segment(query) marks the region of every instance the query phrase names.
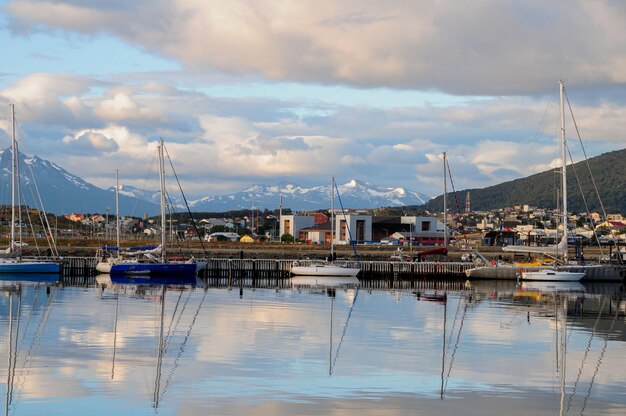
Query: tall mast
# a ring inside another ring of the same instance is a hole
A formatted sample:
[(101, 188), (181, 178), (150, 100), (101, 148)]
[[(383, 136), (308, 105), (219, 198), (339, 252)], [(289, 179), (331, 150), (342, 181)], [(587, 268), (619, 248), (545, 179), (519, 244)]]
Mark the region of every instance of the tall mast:
[(332, 262), (334, 258), (334, 229), (335, 225), (334, 210), (334, 177), (331, 177), (330, 197), (331, 199), (331, 256), (330, 258)]
[(16, 162), (16, 148), (15, 144), (16, 140), (15, 135), (15, 113), (14, 104), (10, 104), (11, 128), (11, 154), (12, 152), (11, 166), (11, 226), (10, 252), (13, 252), (15, 248), (15, 208), (16, 188), (15, 184)]
[(164, 160), (164, 142), (161, 138), (160, 143), (158, 148), (159, 160), (160, 181), (161, 195), (160, 201), (161, 219), (161, 261), (165, 263), (166, 255), (166, 234), (165, 229), (166, 225), (165, 212), (165, 204), (166, 200), (165, 195), (165, 183)]
[(119, 171), (120, 170), (116, 169), (116, 178), (115, 199), (116, 221), (116, 236), (117, 252), (117, 256), (120, 257), (120, 228), (119, 205)]
[(446, 156), (446, 152), (443, 152), (443, 180), (444, 184), (443, 205), (443, 211), (444, 233), (444, 248), (446, 248), (448, 244), (447, 231), (447, 186), (446, 165), (447, 161)]
[(564, 85), (562, 79), (559, 83), (560, 103), (560, 113), (561, 135), (561, 148), (562, 170), (562, 210), (563, 238), (566, 243), (566, 248), (564, 251), (564, 263), (567, 263), (568, 259), (567, 240), (568, 242), (567, 217), (567, 190), (566, 167), (566, 146), (564, 104)]

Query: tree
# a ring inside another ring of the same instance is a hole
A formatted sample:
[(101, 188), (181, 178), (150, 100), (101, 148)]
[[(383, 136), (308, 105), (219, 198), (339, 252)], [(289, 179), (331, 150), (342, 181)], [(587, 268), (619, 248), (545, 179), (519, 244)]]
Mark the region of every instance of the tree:
[(281, 242), (286, 243), (293, 243), (294, 241), (294, 239), (293, 235), (286, 233), (288, 234), (283, 234), (281, 237)]

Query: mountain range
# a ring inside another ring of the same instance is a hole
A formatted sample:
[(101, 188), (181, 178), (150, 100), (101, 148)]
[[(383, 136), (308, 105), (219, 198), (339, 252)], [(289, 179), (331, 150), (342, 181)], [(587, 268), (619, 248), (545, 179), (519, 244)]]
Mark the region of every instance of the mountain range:
[[(108, 207), (110, 213), (115, 213), (115, 199), (113, 193), (89, 183), (79, 177), (68, 172), (59, 166), (51, 162), (35, 156), (30, 157), (18, 152), (20, 182), (23, 203), (31, 207), (42, 208), (39, 200), (43, 201), (43, 207), (46, 212), (53, 213), (58, 215), (76, 213), (105, 213)], [(11, 204), (11, 178), (12, 150), (8, 148), (0, 152), (0, 204)], [(119, 199), (120, 213), (138, 213), (137, 216), (141, 216), (145, 213), (151, 215), (159, 211), (158, 205), (148, 201), (134, 197), (120, 194)]]
[[(25, 203), (32, 207), (40, 207), (32, 201), (38, 190), (47, 211), (58, 215), (74, 213), (114, 213), (115, 209), (114, 188), (102, 189), (68, 172), (58, 165), (35, 156), (29, 156), (19, 153), (21, 184)], [(594, 182), (607, 212), (626, 212), (626, 186), (623, 178), (626, 171), (626, 148), (591, 158), (587, 161), (593, 176), (593, 181), (584, 161), (568, 167), (568, 203), (570, 211), (585, 212), (585, 201), (591, 211), (601, 210), (600, 202), (593, 192)], [(188, 201), (191, 210), (195, 212), (220, 212), (251, 209), (278, 209), (282, 197), (282, 207), (296, 211), (326, 209), (331, 207), (329, 184), (307, 188), (292, 183), (271, 186), (255, 185), (239, 192), (220, 196), (210, 196)], [(555, 170), (537, 174), (481, 189), (468, 189), (456, 192), (461, 210), (465, 205), (465, 196), (469, 191), (472, 210), (488, 210), (521, 204), (555, 209)], [(409, 206), (434, 212), (442, 210), (442, 195), (434, 198), (422, 193), (399, 188), (385, 188), (354, 179), (338, 187), (339, 198), (335, 200), (335, 206), (356, 209)], [(120, 214), (133, 216), (156, 215), (159, 210), (159, 192), (121, 184), (119, 195)], [(0, 204), (11, 204), (11, 148), (0, 151)], [(182, 197), (171, 196), (178, 212), (185, 211)], [(449, 206), (454, 212), (455, 196), (449, 193)], [(585, 194), (583, 201), (578, 183)]]
[[(23, 199), (28, 206), (40, 208), (37, 197), (33, 198), (39, 192), (46, 211), (54, 214), (85, 213), (104, 213), (108, 209), (111, 214), (115, 212), (114, 187), (103, 189), (91, 184), (51, 162), (35, 156), (30, 157), (18, 152)], [(221, 212), (246, 209), (278, 209), (282, 195), (282, 206), (293, 211), (312, 210), (331, 208), (329, 185), (306, 188), (293, 183), (272, 186), (254, 185), (245, 190), (227, 195), (206, 197), (186, 201), (193, 212)], [(338, 187), (342, 205), (346, 208), (371, 208), (397, 206), (421, 205), (428, 201), (431, 197), (422, 193), (410, 191), (400, 188), (384, 188), (362, 181), (352, 180)], [(159, 191), (146, 190), (127, 185), (120, 185), (119, 196), (120, 214), (125, 215), (142, 216), (146, 214), (150, 216), (159, 213)], [(0, 204), (11, 204), (11, 148), (0, 151)], [(185, 211), (183, 198), (175, 196), (174, 191), (170, 196), (178, 212)], [(339, 199), (334, 203), (339, 208)]]
[[(271, 209), (278, 208), (282, 200), (282, 207), (290, 208), (294, 211), (327, 209), (331, 207), (331, 201), (330, 184), (316, 187), (305, 188), (293, 183), (289, 183), (275, 186), (255, 185), (245, 190), (228, 195), (207, 197), (189, 202), (192, 210), (200, 212), (219, 212), (237, 209), (266, 208)], [(373, 208), (422, 205), (432, 198), (422, 193), (406, 190), (402, 188), (389, 188), (379, 187), (370, 183), (353, 179), (346, 183), (337, 186), (339, 198), (334, 201), (335, 207), (339, 208), (341, 204), (345, 208)]]

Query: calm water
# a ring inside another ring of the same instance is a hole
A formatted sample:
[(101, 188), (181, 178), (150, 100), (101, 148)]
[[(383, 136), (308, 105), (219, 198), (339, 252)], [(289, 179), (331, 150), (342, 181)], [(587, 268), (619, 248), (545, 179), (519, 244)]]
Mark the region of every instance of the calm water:
[(63, 287), (54, 283), (1, 282), (0, 306), (2, 411), (14, 415), (403, 415), (556, 415), (561, 414), (626, 415), (624, 304), (617, 301), (618, 285), (585, 287), (586, 292), (555, 293), (553, 288), (516, 288), (513, 282), (481, 282), (446, 291), (447, 299), (430, 299), (431, 291), (410, 289), (327, 288), (213, 288), (202, 285), (174, 286), (112, 283), (102, 279), (103, 287)]

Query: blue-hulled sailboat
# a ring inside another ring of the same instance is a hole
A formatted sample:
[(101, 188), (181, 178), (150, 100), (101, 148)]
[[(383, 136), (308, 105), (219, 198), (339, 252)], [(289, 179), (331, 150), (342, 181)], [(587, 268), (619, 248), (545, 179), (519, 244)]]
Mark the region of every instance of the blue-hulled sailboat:
[[(36, 273), (57, 274), (62, 271), (60, 262), (45, 260), (26, 260), (22, 258), (22, 249), (25, 245), (21, 240), (21, 226), (20, 229), (20, 239), (16, 242), (16, 234), (15, 225), (17, 220), (21, 225), (21, 196), (16, 192), (19, 188), (16, 183), (18, 176), (18, 151), (15, 132), (15, 111), (14, 104), (10, 104), (11, 122), (11, 218), (10, 244), (4, 253), (0, 253), (0, 274), (31, 274)], [(16, 218), (16, 204), (20, 208), (18, 218)], [(52, 244), (54, 247), (54, 240)]]
[(161, 196), (160, 200), (161, 222), (161, 242), (159, 256), (152, 254), (129, 260), (122, 260), (112, 265), (109, 272), (111, 276), (117, 275), (132, 276), (159, 277), (163, 277), (167, 276), (185, 278), (191, 276), (195, 277), (197, 272), (197, 265), (195, 259), (183, 262), (167, 261), (165, 223), (166, 225), (165, 212), (166, 197), (165, 188), (164, 147), (164, 141), (162, 139), (158, 148), (159, 163), (160, 189)]

